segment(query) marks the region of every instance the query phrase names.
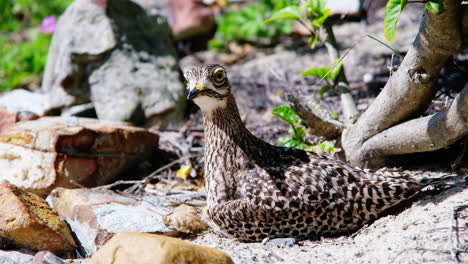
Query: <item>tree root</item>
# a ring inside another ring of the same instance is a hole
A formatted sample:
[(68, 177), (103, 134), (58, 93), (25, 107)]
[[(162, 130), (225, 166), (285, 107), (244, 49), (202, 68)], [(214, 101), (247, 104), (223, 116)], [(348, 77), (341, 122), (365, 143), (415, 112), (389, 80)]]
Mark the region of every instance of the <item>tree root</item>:
[(454, 143), (468, 133), (468, 84), (464, 89), (460, 92), (450, 106), (449, 106), (442, 111), (432, 115), (411, 120), (392, 127), (376, 135), (365, 142), (361, 148), (365, 154), (370, 158), (373, 156), (387, 156), (405, 154), (419, 152), (433, 151)]
[[(449, 57), (460, 50), (462, 46), (461, 15), (460, 1), (454, 1), (444, 0), (444, 6), (446, 10), (440, 14), (432, 14), (426, 10), (417, 36), (399, 68), (391, 77), (380, 94), (355, 124), (346, 128), (342, 135), (342, 145), (348, 161), (354, 166), (378, 167), (383, 165), (386, 156), (399, 154), (433, 150), (446, 146), (452, 143), (467, 133), (466, 102), (466, 91), (460, 94), (457, 100), (450, 109), (432, 116), (415, 119), (399, 125), (400, 123), (420, 114), (432, 100), (436, 91), (436, 78)], [(463, 113), (464, 117), (459, 117), (459, 113)], [(461, 105), (465, 100), (465, 108)]]
[(301, 119), (308, 125), (309, 129), (309, 133), (331, 139), (334, 139), (340, 136), (344, 126), (341, 122), (334, 120), (327, 120), (315, 114), (305, 106), (301, 104), (297, 98), (290, 94), (287, 94), (286, 97), (290, 104), (290, 105)]

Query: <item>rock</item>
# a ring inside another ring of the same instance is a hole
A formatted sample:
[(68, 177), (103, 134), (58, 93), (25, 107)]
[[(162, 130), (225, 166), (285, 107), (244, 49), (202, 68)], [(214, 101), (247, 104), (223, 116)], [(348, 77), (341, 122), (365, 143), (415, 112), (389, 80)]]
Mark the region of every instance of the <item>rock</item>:
[(195, 208), (188, 205), (182, 204), (176, 208), (169, 214), (163, 217), (164, 224), (167, 226), (172, 227), (178, 231), (186, 233), (190, 233), (204, 230), (208, 229), (207, 225), (201, 220)]
[(271, 239), (261, 243), (265, 245), (267, 245), (266, 246), (282, 248), (288, 248), (294, 246), (296, 243), (297, 242), (295, 238), (279, 238), (275, 239)]
[(175, 235), (177, 232), (165, 225), (162, 218), (165, 215), (169, 214), (181, 201), (176, 198), (171, 200), (171, 197), (147, 195), (141, 198), (125, 196), (109, 191), (94, 189), (71, 189), (56, 188), (49, 196), (47, 200), (51, 206), (57, 210), (60, 216), (66, 220), (75, 234), (80, 244), (83, 255), (90, 256), (113, 236), (115, 233), (125, 231), (157, 233)]
[[(134, 123), (143, 123), (148, 126), (156, 126), (161, 127), (174, 126), (182, 119), (185, 107), (185, 90), (183, 85), (174, 48), (171, 39), (171, 33), (166, 17), (162, 15), (165, 11), (150, 3), (146, 8), (130, 0), (91, 1), (85, 0), (76, 0), (67, 9), (58, 22), (58, 27), (53, 37), (41, 90), (47, 97), (51, 107), (60, 108), (74, 104), (93, 102), (99, 119), (119, 121), (130, 121)], [(137, 1), (153, 3), (153, 1)]]
[(70, 263), (65, 260), (60, 258), (52, 253), (48, 251), (40, 251), (36, 253), (36, 254), (32, 259), (22, 264), (68, 264)]
[(104, 264), (108, 263), (119, 264), (135, 263), (144, 264), (164, 264), (193, 263), (217, 264), (233, 263), (230, 257), (222, 251), (215, 249), (193, 244), (180, 239), (157, 235), (138, 233), (123, 232), (117, 234), (98, 251), (91, 259), (90, 264)]
[(0, 215), (0, 236), (9, 238), (16, 246), (23, 247), (34, 250), (47, 250), (59, 254), (63, 254), (71, 251), (77, 247), (70, 230), (66, 223), (61, 220), (56, 211), (50, 208), (44, 199), (34, 193), (22, 190), (12, 185), (6, 184), (0, 185)]
[(214, 27), (214, 15), (212, 9), (204, 5), (202, 0), (171, 0), (168, 4), (173, 14), (169, 20), (174, 37), (177, 40), (185, 39), (210, 32)]
[(34, 120), (38, 118), (38, 116), (33, 113), (25, 111), (17, 112), (10, 112), (6, 109), (0, 108), (0, 134), (9, 127), (20, 121)]
[(69, 119), (57, 117), (44, 117), (37, 120), (21, 122), (9, 128), (0, 135), (0, 181), (5, 181), (45, 196), (54, 188), (58, 186), (72, 188), (79, 186), (91, 187), (107, 183), (124, 170), (130, 167), (151, 154), (158, 142), (158, 136), (144, 129), (133, 127), (121, 122), (109, 122), (90, 119), (73, 117)]
[(3, 108), (5, 112), (14, 113), (25, 113), (29, 112), (40, 116), (44, 115), (50, 112), (51, 108), (48, 103), (48, 99), (44, 95), (36, 93), (21, 89), (14, 89), (14, 90), (7, 92), (0, 96), (0, 108)]
[(33, 259), (34, 255), (34, 253), (14, 250), (0, 250), (0, 263), (5, 264), (12, 264), (23, 263)]

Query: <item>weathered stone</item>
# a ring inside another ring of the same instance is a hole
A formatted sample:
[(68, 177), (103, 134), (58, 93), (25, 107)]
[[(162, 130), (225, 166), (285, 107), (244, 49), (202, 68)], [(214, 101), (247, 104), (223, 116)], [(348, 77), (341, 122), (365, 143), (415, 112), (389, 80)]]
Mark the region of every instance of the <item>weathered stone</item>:
[(0, 96), (0, 107), (4, 109), (6, 112), (13, 113), (23, 113), (30, 112), (35, 114), (41, 116), (47, 113), (51, 110), (47, 97), (41, 94), (21, 89), (16, 89), (5, 93)]
[(34, 253), (32, 252), (28, 252), (13, 250), (0, 250), (0, 263), (3, 264), (15, 264), (22, 263), (26, 262), (30, 260), (34, 257)]
[(8, 238), (17, 246), (35, 250), (48, 250), (55, 253), (61, 254), (69, 252), (77, 247), (70, 230), (66, 223), (61, 220), (56, 211), (50, 208), (44, 199), (34, 193), (22, 190), (12, 185), (6, 184), (0, 185), (0, 224), (0, 236)]
[(68, 264), (70, 263), (64, 260), (65, 259), (60, 258), (52, 253), (48, 251), (40, 251), (36, 253), (36, 254), (32, 259), (22, 264), (48, 264)]
[(24, 117), (19, 113), (13, 113), (6, 110), (7, 109), (0, 108), (0, 133), (9, 127), (21, 120), (19, 119)]
[(163, 221), (166, 226), (172, 227), (178, 231), (188, 233), (205, 230), (208, 229), (207, 225), (201, 220), (195, 208), (186, 204), (182, 204), (176, 208), (169, 214), (163, 217)]
[(168, 4), (173, 14), (169, 20), (174, 37), (176, 40), (185, 39), (207, 33), (213, 29), (214, 25), (214, 15), (212, 9), (204, 5), (202, 0), (170, 0)]
[(149, 5), (146, 9), (131, 0), (117, 0), (101, 1), (75, 0), (61, 17), (51, 45), (42, 87), (42, 91), (48, 97), (50, 106), (57, 108), (69, 105), (93, 101), (98, 117), (105, 120), (128, 121), (135, 123), (144, 123), (148, 126), (174, 126), (182, 119), (185, 106), (185, 90), (183, 86), (176, 56), (171, 39), (170, 29), (166, 19), (155, 5)]
[(66, 220), (75, 234), (81, 246), (82, 253), (87, 256), (91, 255), (112, 237), (115, 233), (125, 231), (157, 233), (170, 234), (172, 235), (178, 233), (165, 225), (162, 218), (174, 209), (177, 204), (163, 196), (156, 196), (148, 195), (140, 198), (120, 195), (113, 192), (95, 189), (71, 189), (56, 188), (49, 196), (47, 200), (51, 206), (57, 210), (60, 216)]
[(96, 253), (91, 259), (90, 264), (104, 264), (108, 263), (119, 264), (137, 263), (142, 264), (170, 264), (187, 263), (222, 264), (233, 263), (230, 257), (223, 252), (216, 249), (193, 244), (180, 239), (157, 235), (138, 233), (123, 232), (117, 234)]
[(46, 195), (54, 188), (58, 186), (72, 188), (79, 186), (93, 187), (109, 182), (123, 170), (130, 167), (150, 154), (158, 142), (158, 136), (144, 129), (130, 126), (126, 123), (101, 121), (95, 119), (77, 118), (44, 117), (37, 120), (18, 123), (0, 134), (0, 181), (5, 180), (14, 185), (33, 191), (42, 195)]

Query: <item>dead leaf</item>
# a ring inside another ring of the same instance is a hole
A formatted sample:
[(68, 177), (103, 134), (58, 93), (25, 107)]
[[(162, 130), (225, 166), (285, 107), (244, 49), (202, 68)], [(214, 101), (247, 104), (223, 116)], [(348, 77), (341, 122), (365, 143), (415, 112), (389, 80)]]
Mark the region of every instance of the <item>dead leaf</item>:
[(171, 181), (169, 182), (165, 181), (161, 181), (154, 185), (154, 189), (168, 189), (174, 191), (186, 191), (203, 192), (204, 190), (204, 181), (201, 177), (201, 179), (197, 178), (198, 179), (185, 181), (177, 180)]
[(192, 166), (191, 164), (187, 164), (182, 166), (181, 167), (178, 171), (177, 170), (176, 177), (186, 180), (190, 178), (190, 172), (192, 168)]
[(197, 213), (196, 209), (188, 205), (183, 204), (175, 208), (173, 212), (163, 217), (163, 221), (166, 226), (174, 228), (180, 232), (190, 233), (204, 230), (208, 229), (207, 225), (201, 220)]

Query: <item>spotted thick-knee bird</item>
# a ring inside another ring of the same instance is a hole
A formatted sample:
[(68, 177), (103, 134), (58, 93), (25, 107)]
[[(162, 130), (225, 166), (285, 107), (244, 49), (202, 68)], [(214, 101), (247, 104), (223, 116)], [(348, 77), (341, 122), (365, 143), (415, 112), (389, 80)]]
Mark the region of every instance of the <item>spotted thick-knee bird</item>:
[(381, 212), (407, 199), (423, 188), (423, 184), (403, 175), (385, 175), (392, 172), (369, 171), (353, 167), (333, 158), (302, 150), (271, 145), (252, 135), (243, 124), (228, 79), (226, 70), (221, 65), (208, 65), (189, 69), (185, 74), (189, 91), (188, 98), (193, 100), (201, 109), (204, 119), (205, 147), (205, 172), (209, 217), (223, 231), (245, 241), (259, 241), (265, 238), (300, 237), (331, 235), (352, 231), (377, 218)]

